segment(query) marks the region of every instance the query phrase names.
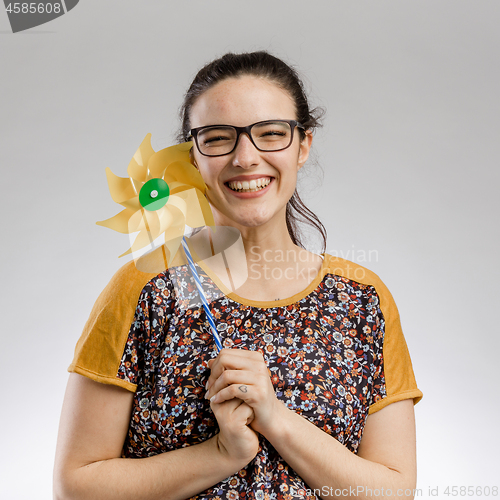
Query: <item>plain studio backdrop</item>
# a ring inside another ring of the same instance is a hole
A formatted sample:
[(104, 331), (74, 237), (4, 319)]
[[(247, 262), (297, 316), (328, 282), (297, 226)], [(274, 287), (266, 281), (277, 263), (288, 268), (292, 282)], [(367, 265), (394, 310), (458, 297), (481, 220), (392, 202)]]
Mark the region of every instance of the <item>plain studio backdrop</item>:
[(331, 1), (259, 0), (240, 2), (226, 0), (178, 2), (115, 0), (82, 0), (71, 12), (47, 24), (12, 35), (5, 10), (0, 13), (2, 245), (1, 298), (2, 441), (0, 498), (5, 499), (50, 499), (52, 471), (59, 417), (74, 347), (97, 295), (124, 261), (117, 256), (128, 248), (128, 237), (94, 224), (116, 214), (121, 208), (110, 199), (104, 168), (124, 177), (129, 161), (148, 131), (156, 150), (173, 144), (178, 125), (178, 109), (188, 85), (201, 65), (226, 52), (266, 49), (296, 66), (304, 77), (313, 104), (327, 108), (324, 125), (314, 137), (314, 160), (301, 179), (303, 198), (320, 217), (328, 230), (328, 251), (371, 268), (386, 282), (398, 305), (417, 380), (425, 398), (416, 406), (419, 497), (430, 497), (429, 489), (444, 499), (446, 486), (499, 487), (498, 318), (499, 168), (500, 108), (499, 101), (500, 3), (496, 1), (428, 0)]

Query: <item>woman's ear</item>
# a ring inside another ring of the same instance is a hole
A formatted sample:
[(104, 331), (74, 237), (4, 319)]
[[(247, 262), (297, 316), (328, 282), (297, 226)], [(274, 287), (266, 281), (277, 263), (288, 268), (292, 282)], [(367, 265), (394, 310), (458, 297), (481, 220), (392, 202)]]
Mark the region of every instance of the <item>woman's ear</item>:
[(304, 165), (308, 158), (312, 143), (313, 135), (311, 130), (307, 130), (305, 133), (305, 136), (300, 143), (299, 149), (298, 164), (298, 171)]
[(191, 148), (189, 152), (189, 154), (190, 162), (194, 165), (197, 170), (199, 170), (198, 166), (194, 157), (193, 148)]

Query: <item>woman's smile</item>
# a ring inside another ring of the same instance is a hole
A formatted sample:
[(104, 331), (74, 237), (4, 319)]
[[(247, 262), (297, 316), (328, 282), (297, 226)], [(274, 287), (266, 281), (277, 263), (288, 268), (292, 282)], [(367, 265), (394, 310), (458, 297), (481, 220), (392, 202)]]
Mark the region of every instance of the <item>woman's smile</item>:
[(244, 198), (249, 198), (262, 196), (268, 189), (273, 181), (274, 177), (258, 175), (252, 175), (248, 176), (238, 176), (223, 184), (230, 190), (233, 195)]

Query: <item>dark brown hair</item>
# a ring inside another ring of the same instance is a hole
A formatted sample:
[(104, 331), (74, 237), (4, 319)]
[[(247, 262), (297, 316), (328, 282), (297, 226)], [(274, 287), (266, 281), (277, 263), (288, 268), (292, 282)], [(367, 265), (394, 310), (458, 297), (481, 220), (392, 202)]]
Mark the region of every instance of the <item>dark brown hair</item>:
[[(313, 131), (321, 125), (319, 121), (324, 111), (320, 108), (310, 109), (302, 81), (294, 69), (278, 58), (264, 51), (236, 54), (228, 53), (203, 67), (196, 75), (185, 96), (184, 102), (180, 110), (181, 128), (177, 138), (180, 143), (188, 140), (191, 127), (190, 120), (190, 112), (197, 98), (216, 84), (226, 79), (249, 75), (265, 78), (288, 92), (294, 101), (296, 109), (296, 119), (304, 125), (306, 129)], [(303, 203), (296, 189), (286, 206), (286, 217), (287, 229), (294, 244), (304, 248), (298, 224), (302, 222), (311, 226), (319, 232), (322, 240), (322, 252), (326, 250), (326, 230), (318, 217)], [(301, 129), (301, 140), (305, 135)]]

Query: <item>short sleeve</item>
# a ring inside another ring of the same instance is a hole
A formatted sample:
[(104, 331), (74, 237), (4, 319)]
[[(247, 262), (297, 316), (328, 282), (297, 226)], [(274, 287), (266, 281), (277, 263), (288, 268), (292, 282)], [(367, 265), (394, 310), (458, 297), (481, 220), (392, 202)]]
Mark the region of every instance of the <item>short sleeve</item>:
[(379, 306), (381, 314), (381, 324), (382, 332), (380, 344), (383, 348), (375, 355), (375, 372), (369, 410), (370, 414), (375, 412), (392, 403), (407, 399), (413, 399), (415, 404), (422, 399), (422, 393), (417, 386), (407, 345), (402, 331), (399, 314), (392, 296), (387, 288), (378, 278), (374, 285), (379, 301)]
[(422, 393), (417, 386), (407, 345), (402, 331), (398, 309), (391, 294), (385, 285), (376, 274), (364, 267), (336, 256), (326, 255), (330, 272), (337, 274), (372, 288), (373, 292), (370, 308), (373, 318), (377, 318), (379, 324), (377, 334), (373, 344), (373, 363), (371, 391), (368, 397), (369, 414), (373, 413), (392, 403), (406, 399), (413, 399), (415, 405), (422, 399)]
[(67, 371), (80, 374), (98, 382), (119, 386), (135, 393), (136, 385), (134, 378), (128, 376), (133, 370), (121, 370), (120, 365), (131, 329), (134, 327), (134, 319), (143, 287), (156, 275), (139, 272), (132, 261), (121, 268), (113, 277), (96, 301), (76, 346), (73, 360)]

